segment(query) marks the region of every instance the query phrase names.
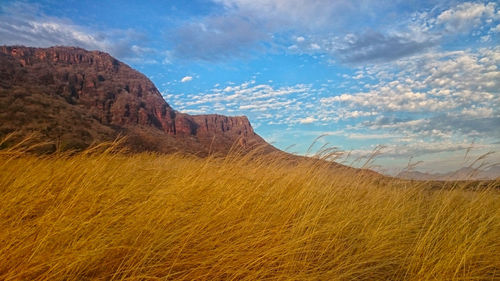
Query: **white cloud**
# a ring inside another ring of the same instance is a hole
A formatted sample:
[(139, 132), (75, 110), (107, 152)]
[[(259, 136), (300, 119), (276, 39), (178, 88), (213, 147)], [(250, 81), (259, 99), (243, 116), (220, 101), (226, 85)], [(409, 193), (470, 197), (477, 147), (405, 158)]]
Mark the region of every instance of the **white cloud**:
[[(337, 50), (336, 46), (325, 46), (329, 44), (335, 44), (338, 40), (331, 40), (333, 34), (344, 34), (352, 30), (352, 22), (363, 22), (368, 18), (374, 17), (373, 10), (383, 8), (387, 11), (398, 12), (398, 3), (360, 0), (317, 0), (313, 1), (305, 0), (213, 0), (223, 7), (223, 12), (197, 19), (191, 19), (184, 25), (180, 26), (175, 34), (178, 34), (176, 50), (177, 55), (206, 60), (228, 59), (237, 56), (250, 56), (257, 51), (270, 50), (276, 47), (287, 49), (293, 52), (301, 51), (305, 53), (314, 52), (320, 49), (326, 51)], [(360, 51), (364, 53), (370, 53), (370, 47), (381, 58), (390, 57), (393, 52), (395, 57), (405, 56), (426, 48), (430, 45), (427, 37), (414, 31), (411, 35), (394, 32), (375, 39), (374, 45), (367, 42), (357, 42), (368, 46)], [(307, 33), (308, 37), (300, 36), (284, 39), (281, 35), (290, 31), (296, 34)], [(317, 43), (309, 44), (304, 44), (312, 38)], [(354, 49), (360, 49), (355, 46), (350, 46)], [(370, 36), (367, 41), (373, 41)], [(378, 33), (368, 31), (364, 33)], [(356, 59), (361, 54), (356, 54)]]
[(300, 119), (297, 121), (301, 124), (310, 124), (315, 122), (319, 120), (311, 116), (308, 116), (308, 117)]
[[(493, 39), (490, 34), (484, 34), (485, 30), (481, 31), (481, 24), (485, 24), (494, 34), (495, 28), (489, 26), (495, 25), (500, 18), (500, 12), (496, 3), (473, 3), (467, 2), (452, 7), (439, 13), (440, 6), (436, 6), (436, 11), (414, 13), (409, 18), (397, 20), (401, 23), (386, 28), (368, 29), (362, 32), (348, 32), (350, 29), (342, 30), (336, 35), (319, 33), (311, 38), (317, 43), (307, 44), (293, 44), (289, 49), (295, 52), (300, 51), (306, 53), (321, 49), (330, 55), (350, 64), (382, 63), (426, 52), (443, 41), (445, 36), (476, 29), (474, 35), (482, 37), (483, 42), (488, 42)], [(269, 8), (274, 6), (267, 6), (263, 6)]]
[(293, 25), (301, 27), (319, 27), (326, 26), (333, 21), (341, 21), (345, 19), (347, 14), (355, 11), (359, 13), (369, 10), (376, 3), (371, 3), (364, 1), (342, 0), (333, 1), (327, 0), (318, 0), (314, 1), (304, 0), (214, 0), (224, 5), (227, 9), (255, 17), (266, 18), (266, 22), (284, 25)]
[(375, 66), (366, 68), (365, 72), (358, 73), (352, 80), (371, 73), (393, 73), (375, 85), (371, 85), (371, 90), (367, 92), (347, 93), (336, 96), (320, 99), (323, 104), (339, 103), (351, 108), (372, 108), (381, 111), (438, 112), (462, 107), (472, 104), (482, 103), (491, 105), (498, 102), (498, 95), (500, 84), (500, 72), (496, 68), (500, 55), (500, 48), (483, 49), (477, 53), (465, 52), (435, 53), (429, 53), (417, 58), (398, 61), (396, 65), (397, 73), (390, 70), (395, 65)]
[(81, 27), (68, 22), (63, 22), (54, 18), (43, 18), (27, 20), (23, 20), (18, 18), (14, 21), (10, 20), (4, 20), (5, 16), (2, 16), (2, 22), (0, 25), (0, 34), (3, 39), (0, 39), (3, 44), (25, 44), (31, 46), (37, 46), (44, 47), (56, 45), (75, 45), (90, 49), (106, 50), (110, 48), (110, 42), (97, 35), (90, 32)]
[(214, 15), (197, 22), (192, 20), (176, 29), (172, 34), (171, 41), (175, 44), (173, 52), (176, 56), (186, 58), (207, 61), (213, 61), (230, 58), (236, 56), (244, 57), (249, 55), (251, 50), (255, 50), (259, 42), (269, 41), (271, 37), (269, 32), (259, 27), (260, 23), (258, 18), (244, 16), (232, 13), (225, 15)]
[(131, 58), (140, 63), (157, 63), (154, 61), (145, 57), (156, 51), (139, 45), (143, 35), (131, 30), (95, 30), (76, 24), (69, 20), (46, 16), (38, 10), (39, 5), (30, 5), (20, 2), (0, 7), (2, 13), (0, 13), (0, 44), (11, 45), (23, 45), (35, 47), (48, 47), (57, 45), (72, 46), (76, 46), (91, 50), (98, 50), (107, 52), (114, 56), (121, 58)]
[(181, 83), (185, 83), (193, 80), (193, 77), (191, 76), (187, 76), (183, 77), (181, 80), (180, 79)]
[[(323, 126), (337, 123), (342, 132), (332, 137), (349, 140), (354, 143), (379, 141), (388, 145), (386, 157), (404, 157), (435, 154), (445, 152), (455, 153), (468, 147), (474, 138), (479, 145), (485, 146), (500, 137), (500, 133), (491, 129), (500, 125), (500, 70), (500, 46), (475, 50), (446, 52), (430, 51), (424, 54), (383, 64), (367, 65), (348, 75), (341, 76), (348, 85), (358, 85), (360, 81), (371, 81), (368, 87), (340, 92), (328, 89), (336, 85), (326, 85), (324, 89), (302, 84), (278, 87), (268, 84), (261, 84), (251, 81), (239, 84), (228, 84), (217, 87), (207, 93), (189, 95), (180, 101), (178, 94), (173, 105), (183, 111), (209, 114), (216, 104), (227, 114), (246, 114), (252, 120), (257, 120), (261, 124), (273, 125), (277, 124), (288, 125), (290, 129), (299, 124), (308, 124), (321, 134)], [(349, 126), (341, 122), (350, 119)]]
[(350, 118), (362, 118), (351, 129), (368, 129), (378, 133), (383, 132), (397, 133), (405, 137), (410, 137), (415, 140), (426, 140), (423, 145), (436, 140), (454, 140), (460, 139), (469, 141), (480, 138), (482, 142), (489, 142), (500, 137), (500, 132), (490, 130), (500, 125), (500, 72), (497, 67), (500, 62), (500, 46), (472, 51), (432, 52), (391, 63), (367, 66), (358, 71), (355, 76), (343, 77), (349, 82), (357, 84), (356, 76), (361, 75), (368, 77), (378, 76), (378, 82), (369, 86), (367, 90), (348, 92), (335, 96), (320, 98), (321, 106), (317, 113), (318, 119), (326, 121), (338, 121)]
[[(200, 93), (185, 95), (175, 95), (174, 99), (168, 101), (175, 107), (181, 111), (201, 113), (212, 113), (216, 104), (220, 110), (218, 113), (224, 113), (232, 115), (237, 114), (244, 114), (256, 119), (261, 119), (266, 116), (267, 123), (282, 124), (290, 124), (296, 122), (297, 119), (304, 118), (301, 108), (305, 106), (301, 96), (308, 95), (311, 85), (299, 84), (292, 86), (276, 87), (266, 84), (258, 84), (253, 80), (236, 85), (227, 86), (222, 88), (217, 87), (206, 93)], [(289, 113), (288, 117), (283, 115)]]
[(487, 42), (491, 41), (491, 36), (489, 35), (484, 35), (486, 36), (481, 36), (480, 38), (482, 43), (483, 42)]
[[(423, 141), (416, 139), (412, 139), (411, 141), (404, 143), (386, 144), (381, 151), (383, 157), (404, 157), (408, 158), (437, 153), (446, 152), (464, 151), (471, 147), (471, 142), (459, 142), (451, 140), (437, 141)], [(368, 156), (374, 151), (371, 149), (360, 149), (352, 151), (352, 156)], [(493, 147), (488, 145), (476, 145), (476, 148)]]
[[(382, 8), (387, 13), (400, 13), (403, 1), (389, 2), (385, 1), (343, 0), (336, 1), (324, 0), (311, 1), (305, 0), (213, 0), (223, 7), (223, 12), (190, 21), (178, 28), (174, 53), (179, 56), (205, 60), (229, 59), (235, 56), (248, 57), (257, 52), (280, 48), (295, 53), (313, 53), (320, 49), (331, 56), (326, 61), (336, 58), (340, 61), (351, 63), (382, 62), (394, 60), (423, 52), (440, 43), (443, 35), (467, 31), (476, 27), (482, 23), (493, 24), (500, 18), (496, 3), (463, 3), (442, 11), (443, 7), (453, 2), (448, 2), (435, 5), (435, 10), (422, 12), (425, 3), (415, 3), (415, 14), (402, 14), (400, 18), (394, 19), (394, 25), (373, 29), (369, 27), (353, 28), (351, 22), (363, 22), (367, 18), (378, 17), (384, 15), (373, 15), (373, 10)], [(303, 34), (307, 32), (307, 36), (281, 37), (288, 32)]]
[(461, 115), (476, 118), (489, 118), (494, 116), (494, 112), (493, 108), (483, 107), (477, 107), (474, 105), (470, 108), (465, 108), (461, 111)]
[(423, 32), (419, 29), (403, 29), (399, 31), (382, 32), (369, 29), (363, 33), (359, 34), (348, 34), (343, 37), (334, 37), (325, 40), (326, 49), (331, 55), (339, 57), (343, 61), (349, 63), (383, 62), (395, 60), (403, 57), (407, 57), (424, 51), (435, 45), (439, 36), (427, 32)]
[(312, 43), (311, 45), (310, 43), (310, 48), (313, 50), (318, 50), (322, 48), (317, 44), (315, 43)]
[(500, 24), (496, 25), (498, 26), (492, 28), (491, 31), (495, 33), (500, 33)]
[(454, 8), (443, 11), (437, 18), (437, 23), (444, 25), (447, 30), (453, 32), (463, 32), (468, 31), (478, 26), (483, 20), (488, 19), (494, 18), (495, 14), (496, 4), (492, 2), (487, 4), (483, 3), (478, 3), (466, 2), (461, 4), (460, 4)]
[(379, 139), (388, 139), (401, 137), (400, 135), (390, 134), (387, 133), (383, 134), (379, 134), (361, 133), (350, 133), (346, 136), (350, 139), (368, 140)]

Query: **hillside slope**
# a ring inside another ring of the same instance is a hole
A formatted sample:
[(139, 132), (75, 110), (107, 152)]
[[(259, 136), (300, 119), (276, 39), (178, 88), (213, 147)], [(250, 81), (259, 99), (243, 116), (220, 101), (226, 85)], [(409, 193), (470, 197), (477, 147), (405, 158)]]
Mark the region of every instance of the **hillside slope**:
[(70, 47), (33, 48), (17, 46), (0, 46), (0, 137), (14, 131), (25, 134), (36, 132), (41, 140), (51, 141), (55, 144), (48, 150), (59, 148), (68, 149), (78, 149), (86, 147), (92, 143), (111, 140), (121, 135), (127, 137), (127, 145), (137, 152), (145, 150), (163, 152), (183, 151), (200, 155), (206, 155), (210, 152), (226, 153), (234, 145), (246, 149), (262, 145), (268, 150), (275, 150), (255, 133), (249, 121), (245, 116), (231, 117), (219, 115), (199, 115), (193, 116), (175, 111), (162, 97), (159, 91), (147, 77), (106, 53)]

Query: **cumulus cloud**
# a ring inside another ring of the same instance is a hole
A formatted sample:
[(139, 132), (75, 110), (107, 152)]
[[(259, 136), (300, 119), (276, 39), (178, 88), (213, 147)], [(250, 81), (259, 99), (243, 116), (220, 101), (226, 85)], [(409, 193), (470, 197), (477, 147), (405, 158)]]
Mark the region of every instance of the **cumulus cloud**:
[(310, 124), (315, 122), (319, 120), (311, 116), (309, 116), (298, 120), (300, 124)]
[(376, 133), (348, 133), (344, 134), (350, 139), (368, 140), (381, 139), (385, 139), (398, 138), (402, 136), (398, 135), (387, 133), (376, 134)]
[(495, 12), (496, 8), (496, 4), (492, 2), (488, 3), (480, 3), (467, 2), (460, 4), (453, 8), (443, 11), (437, 18), (437, 23), (443, 25), (448, 31), (453, 32), (465, 32), (470, 30), (478, 26), (486, 19), (490, 19), (494, 18), (498, 16)]
[[(465, 142), (457, 142), (449, 140), (439, 141), (430, 141), (426, 142), (415, 140), (412, 142), (405, 143), (404, 145), (398, 144), (389, 144), (384, 146), (382, 153), (384, 157), (415, 157), (424, 155), (429, 154), (447, 152), (464, 151), (471, 147), (471, 143)], [(370, 154), (371, 150), (361, 150), (353, 153), (365, 156)]]
[(189, 82), (189, 81), (193, 80), (193, 77), (191, 76), (186, 76), (181, 79), (181, 83)]
[(39, 11), (39, 6), (35, 5), (29, 5), (21, 2), (7, 5), (1, 7), (0, 20), (0, 44), (11, 45), (23, 45), (37, 47), (47, 47), (57, 45), (76, 46), (91, 50), (99, 50), (108, 52), (117, 57), (121, 58), (134, 57), (135, 59), (143, 57), (155, 51), (141, 46), (138, 43), (144, 39), (144, 35), (132, 30), (91, 30), (85, 27), (75, 24), (69, 20), (46, 16)]
[(268, 84), (259, 84), (252, 80), (244, 83), (219, 85), (207, 93), (198, 93), (185, 96), (174, 95), (173, 105), (184, 111), (195, 113), (210, 113), (217, 104), (224, 114), (245, 114), (257, 124), (277, 124), (286, 125), (290, 128), (305, 125), (319, 131), (317, 135), (324, 133), (318, 128), (329, 128), (334, 122), (342, 129), (342, 133), (336, 133), (334, 137), (356, 142), (376, 141), (387, 145), (385, 157), (404, 157), (434, 154), (464, 150), (474, 141), (483, 148), (498, 149), (493, 143), (500, 138), (500, 131), (492, 129), (500, 127), (500, 69), (500, 47), (492, 47), (473, 50), (444, 52), (432, 51), (387, 63), (370, 65), (362, 67), (350, 75), (342, 76), (349, 85), (359, 85), (361, 80), (366, 85), (353, 91), (348, 85), (342, 93), (337, 90), (320, 89), (316, 86), (300, 84), (279, 87)]
[(269, 124), (285, 124), (292, 126), (299, 124), (312, 124), (316, 126), (349, 120), (351, 126), (346, 135), (351, 134), (356, 140), (356, 130), (370, 130), (366, 134), (376, 136), (386, 136), (393, 134), (408, 138), (450, 139), (455, 138), (470, 140), (479, 137), (500, 138), (500, 133), (491, 130), (500, 126), (500, 69), (500, 48), (496, 47), (469, 51), (439, 52), (431, 51), (415, 57), (398, 60), (392, 63), (372, 65), (361, 68), (351, 76), (345, 76), (346, 82), (350, 81), (356, 85), (360, 80), (373, 82), (360, 91), (348, 91), (341, 94), (303, 84), (278, 87), (267, 84), (259, 84), (252, 80), (238, 85), (230, 84), (219, 86), (208, 92), (188, 95), (183, 99), (173, 100), (173, 104), (181, 110), (201, 110), (208, 114), (217, 103), (225, 114), (245, 114)]
[[(408, 19), (400, 19), (401, 23), (395, 26), (385, 27), (378, 27), (378, 29), (351, 29), (348, 25), (344, 30), (340, 30), (335, 32), (315, 32), (313, 36), (309, 36), (307, 45), (303, 40), (295, 39), (288, 48), (289, 51), (304, 53), (325, 53), (345, 63), (353, 64), (386, 62), (395, 60), (424, 52), (439, 43), (442, 36), (441, 32), (435, 28), (435, 19), (431, 14), (424, 12), (414, 14)], [(301, 39), (304, 37), (297, 37)], [(353, 13), (359, 15), (359, 13)]]
[(474, 105), (473, 105), (469, 108), (465, 108), (461, 111), (461, 115), (476, 118), (484, 118), (482, 119), (494, 117), (494, 111), (492, 108), (484, 107), (478, 107)]
[(318, 50), (322, 48), (316, 43), (312, 43), (311, 42), (310, 47), (312, 50)]
[(377, 84), (369, 85), (369, 90), (322, 98), (320, 101), (330, 116), (333, 112), (337, 112), (337, 118), (342, 118), (347, 110), (359, 116), (372, 116), (377, 118), (358, 123), (358, 128), (368, 128), (372, 130), (386, 130), (398, 132), (408, 136), (443, 138), (457, 137), (469, 139), (480, 136), (488, 138), (500, 138), (500, 132), (494, 132), (490, 129), (500, 127), (500, 72), (497, 67), (500, 61), (500, 47), (472, 51), (442, 52), (444, 53), (430, 52), (413, 59), (401, 60), (394, 64), (380, 65), (364, 68), (363, 75), (375, 77), (380, 74)]
[(255, 120), (262, 120), (267, 123), (276, 124), (289, 124), (298, 122), (297, 120), (307, 117), (303, 111), (305, 96), (309, 95), (310, 85), (300, 84), (292, 86), (274, 87), (267, 84), (257, 84), (254, 80), (237, 85), (230, 85), (217, 87), (206, 93), (189, 94), (185, 96), (181, 95), (173, 95), (169, 102), (179, 110), (192, 113), (212, 113), (215, 107), (219, 108), (218, 113), (233, 115), (244, 114)]

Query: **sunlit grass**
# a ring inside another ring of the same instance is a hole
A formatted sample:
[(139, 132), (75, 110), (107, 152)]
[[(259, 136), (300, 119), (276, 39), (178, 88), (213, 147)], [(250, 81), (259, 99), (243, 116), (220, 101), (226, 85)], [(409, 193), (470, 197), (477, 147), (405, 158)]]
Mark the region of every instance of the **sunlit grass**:
[(356, 173), (348, 169), (331, 168), (325, 161), (304, 161), (292, 164), (275, 155), (240, 155), (236, 153), (224, 158), (198, 158), (180, 155), (134, 154), (114, 153), (102, 147), (90, 151), (75, 154), (61, 153), (45, 156), (34, 156), (14, 149), (0, 151), (0, 280), (328, 280), (498, 280), (500, 273), (500, 192), (491, 185), (477, 189), (462, 189), (460, 183), (449, 183), (442, 189), (429, 189), (427, 184), (384, 179), (368, 173)]

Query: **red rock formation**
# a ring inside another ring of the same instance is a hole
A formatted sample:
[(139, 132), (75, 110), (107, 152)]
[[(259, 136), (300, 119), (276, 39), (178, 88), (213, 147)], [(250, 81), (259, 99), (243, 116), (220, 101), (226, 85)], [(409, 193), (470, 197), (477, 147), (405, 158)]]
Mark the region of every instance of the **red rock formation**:
[[(9, 125), (9, 120), (2, 120), (19, 113), (12, 105), (17, 103), (29, 107), (35, 107), (40, 114), (35, 116), (29, 112), (21, 112), (29, 117), (27, 122), (10, 122), (22, 128), (27, 127), (31, 131), (38, 131), (37, 123), (47, 123), (44, 128), (47, 139), (54, 139), (55, 135), (53, 127), (61, 128), (59, 135), (72, 139), (78, 139), (83, 146), (97, 140), (108, 139), (120, 133), (131, 136), (135, 145), (142, 149), (166, 151), (177, 150), (184, 150), (197, 153), (207, 153), (210, 146), (221, 152), (227, 151), (236, 142), (243, 146), (265, 144), (263, 140), (255, 133), (246, 117), (230, 117), (218, 115), (204, 115), (192, 116), (177, 112), (171, 108), (154, 85), (148, 78), (106, 53), (71, 47), (34, 48), (14, 46), (0, 46), (0, 105), (6, 112), (0, 112), (0, 119), (5, 126), (0, 127), (0, 134), (17, 129)], [(49, 109), (36, 105), (38, 104), (49, 105)], [(82, 120), (65, 120), (69, 117)], [(57, 104), (57, 111), (51, 106)], [(78, 135), (85, 135), (82, 141)]]

